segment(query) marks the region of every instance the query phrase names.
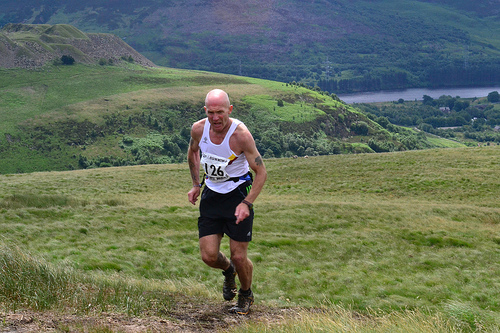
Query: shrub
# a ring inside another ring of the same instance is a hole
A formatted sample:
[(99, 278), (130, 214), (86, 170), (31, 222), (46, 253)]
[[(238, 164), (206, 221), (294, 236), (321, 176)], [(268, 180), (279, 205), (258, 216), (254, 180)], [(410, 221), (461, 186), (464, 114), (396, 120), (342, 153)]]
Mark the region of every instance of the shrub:
[(495, 103), (500, 101), (500, 95), (498, 91), (492, 91), (494, 92), (490, 92), (487, 97), (488, 101), (492, 103)]
[(369, 127), (367, 123), (362, 121), (360, 121), (351, 125), (351, 129), (355, 134), (360, 135), (367, 135), (369, 132)]
[(122, 142), (126, 145), (130, 145), (134, 143), (134, 139), (131, 137), (127, 135), (125, 135), (122, 140)]
[(61, 61), (63, 65), (73, 65), (75, 63), (75, 59), (72, 56), (68, 55), (64, 55), (61, 57)]
[(383, 152), (389, 152), (394, 151), (395, 146), (393, 145), (395, 144), (389, 141), (378, 141), (373, 139), (369, 139), (368, 146), (374, 151), (378, 153)]
[(376, 120), (375, 121), (380, 125), (385, 128), (387, 128), (387, 126), (388, 126), (390, 122), (388, 118), (386, 117), (381, 116), (381, 117), (376, 118)]

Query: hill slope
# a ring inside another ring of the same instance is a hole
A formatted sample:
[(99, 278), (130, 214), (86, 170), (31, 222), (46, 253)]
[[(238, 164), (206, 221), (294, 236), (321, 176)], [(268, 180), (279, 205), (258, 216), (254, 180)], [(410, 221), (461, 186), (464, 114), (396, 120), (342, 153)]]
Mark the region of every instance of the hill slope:
[(392, 89), (421, 86), (448, 86), (497, 84), (500, 79), (500, 23), (496, 18), (499, 12), (498, 1), (397, 0), (371, 1), (366, 0), (276, 1), (224, 1), (177, 0), (163, 1), (153, 0), (120, 2), (84, 1), (69, 0), (63, 3), (46, 0), (28, 0), (22, 2), (5, 0), (0, 17), (0, 26), (9, 22), (45, 24), (66, 23), (89, 32), (110, 32), (126, 39), (127, 43), (160, 66), (206, 70), (290, 82), (304, 82), (335, 93), (365, 90)]

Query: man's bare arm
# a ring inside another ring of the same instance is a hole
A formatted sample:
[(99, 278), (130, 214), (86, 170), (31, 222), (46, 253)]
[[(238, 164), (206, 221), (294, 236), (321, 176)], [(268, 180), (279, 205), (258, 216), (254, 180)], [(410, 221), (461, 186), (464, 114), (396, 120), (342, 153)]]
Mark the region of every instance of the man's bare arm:
[(243, 144), (243, 151), (246, 157), (250, 167), (255, 174), (251, 190), (250, 191), (246, 198), (247, 201), (253, 203), (256, 199), (260, 193), (262, 189), (267, 178), (267, 171), (261, 156), (256, 147), (255, 142), (250, 132), (245, 127), (245, 130), (241, 132), (242, 136), (241, 137)]
[(191, 176), (193, 186), (188, 193), (188, 200), (193, 204), (195, 204), (200, 193), (200, 187), (198, 186), (200, 183), (200, 153), (199, 142), (203, 132), (203, 123), (200, 121), (194, 124), (191, 131), (191, 138), (189, 144), (187, 155), (187, 158)]
[(240, 203), (236, 208), (235, 215), (237, 224), (244, 220), (244, 219), (250, 215), (250, 210), (247, 203), (252, 203), (256, 200), (262, 189), (267, 178), (267, 172), (261, 156), (256, 147), (254, 140), (249, 131), (245, 128), (242, 132), (239, 133), (239, 138), (243, 151), (251, 169), (254, 171), (255, 175), (252, 186), (245, 199), (246, 203)]
[(192, 181), (194, 186), (195, 185), (199, 184), (200, 162), (199, 148), (193, 139), (194, 138), (191, 138), (189, 144), (188, 152), (187, 157), (189, 167)]
[(249, 164), (252, 170), (254, 171), (255, 175), (251, 190), (250, 191), (246, 198), (246, 200), (252, 203), (256, 200), (262, 189), (267, 178), (267, 171), (264, 164), (261, 156), (257, 153), (257, 157), (256, 155), (251, 163), (249, 160)]

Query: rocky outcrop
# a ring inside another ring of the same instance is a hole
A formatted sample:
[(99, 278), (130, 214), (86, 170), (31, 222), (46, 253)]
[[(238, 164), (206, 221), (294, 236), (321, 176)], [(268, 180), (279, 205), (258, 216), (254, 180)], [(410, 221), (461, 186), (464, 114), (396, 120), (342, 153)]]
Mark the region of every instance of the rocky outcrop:
[(78, 62), (90, 64), (104, 60), (107, 62), (132, 61), (143, 66), (152, 67), (156, 65), (139, 53), (117, 36), (109, 34), (85, 33), (69, 25), (42, 25), (20, 24), (7, 24), (0, 32), (0, 68), (34, 68), (42, 66), (48, 62), (59, 59), (64, 55), (71, 56)]

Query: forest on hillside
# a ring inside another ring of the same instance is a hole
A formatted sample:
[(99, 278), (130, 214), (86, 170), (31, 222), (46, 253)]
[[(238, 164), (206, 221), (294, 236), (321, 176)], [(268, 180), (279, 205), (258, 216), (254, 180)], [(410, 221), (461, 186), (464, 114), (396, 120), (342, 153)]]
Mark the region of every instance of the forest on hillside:
[(359, 0), (355, 1), (335, 0), (306, 2), (291, 0), (281, 2), (259, 1), (234, 1), (227, 7), (215, 2), (192, 0), (106, 2), (93, 0), (84, 3), (72, 0), (63, 3), (44, 0), (18, 2), (6, 0), (0, 12), (0, 27), (8, 23), (64, 23), (73, 25), (85, 32), (103, 32), (116, 34), (156, 64), (161, 66), (202, 70), (268, 79), (283, 82), (300, 82), (333, 93), (340, 93), (421, 87), (486, 86), (498, 84), (500, 80), (500, 42), (497, 37), (500, 30), (500, 23), (495, 17), (499, 10), (486, 0), (471, 2), (440, 0), (373, 1)]

